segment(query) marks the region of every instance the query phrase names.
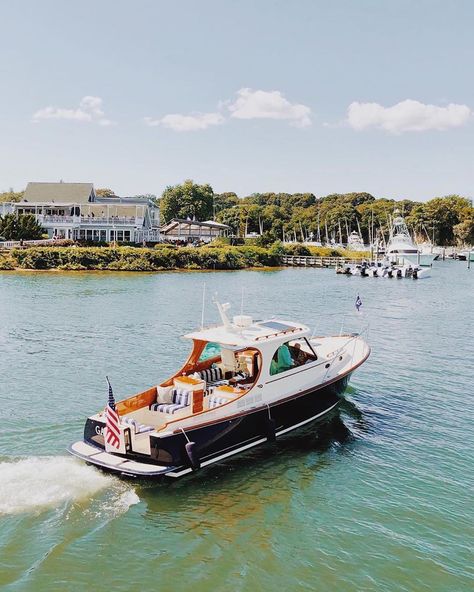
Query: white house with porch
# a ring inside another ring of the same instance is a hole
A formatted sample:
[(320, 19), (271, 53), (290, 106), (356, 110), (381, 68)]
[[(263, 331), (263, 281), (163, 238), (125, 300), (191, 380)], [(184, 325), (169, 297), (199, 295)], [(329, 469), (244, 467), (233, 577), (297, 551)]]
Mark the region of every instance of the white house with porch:
[(105, 197), (97, 196), (92, 183), (28, 183), (22, 202), (0, 204), (0, 213), (33, 214), (51, 238), (55, 237), (76, 240), (84, 240), (98, 242), (129, 242), (136, 243), (160, 241), (159, 208), (151, 199), (130, 197)]

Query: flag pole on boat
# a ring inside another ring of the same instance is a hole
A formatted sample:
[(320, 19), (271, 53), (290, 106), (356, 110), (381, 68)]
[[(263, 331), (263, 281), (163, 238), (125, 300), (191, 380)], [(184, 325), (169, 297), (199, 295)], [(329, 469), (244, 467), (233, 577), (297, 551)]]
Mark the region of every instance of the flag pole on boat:
[(204, 328), (204, 316), (205, 304), (206, 288), (206, 284), (204, 283), (203, 287), (202, 304), (201, 323), (201, 330), (205, 329)]

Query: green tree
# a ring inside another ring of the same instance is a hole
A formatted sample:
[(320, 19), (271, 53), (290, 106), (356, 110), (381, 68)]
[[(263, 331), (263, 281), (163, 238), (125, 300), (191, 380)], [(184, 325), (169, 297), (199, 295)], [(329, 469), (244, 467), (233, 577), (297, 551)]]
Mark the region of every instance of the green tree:
[(461, 246), (468, 245), (474, 245), (474, 217), (461, 222), (453, 227), (453, 233), (457, 243)]
[(191, 180), (186, 180), (184, 183), (167, 187), (163, 193), (160, 203), (161, 215), (164, 221), (168, 221), (174, 218), (188, 219), (186, 218), (196, 219), (202, 221), (213, 218), (213, 211), (214, 193), (212, 187), (208, 184), (200, 185), (195, 183)]
[(99, 188), (95, 190), (96, 195), (102, 197), (116, 197), (115, 193), (112, 189), (108, 188)]
[(239, 204), (240, 201), (236, 193), (232, 192), (227, 192), (223, 193), (214, 195), (214, 214), (217, 215), (221, 211), (232, 207)]
[(15, 215), (17, 214), (7, 214), (3, 217), (0, 217), (0, 235), (4, 237), (7, 240), (35, 240), (41, 238), (44, 230), (36, 220), (35, 216), (31, 214)]
[(462, 221), (466, 211), (471, 207), (470, 201), (458, 195), (450, 195), (448, 196), (435, 198), (429, 201), (424, 204), (424, 211), (426, 218), (428, 228), (434, 228), (434, 233), (435, 243), (441, 245), (450, 245), (455, 242), (455, 238), (453, 228)]
[(25, 191), (15, 192), (14, 192), (12, 188), (7, 192), (4, 192), (0, 193), (0, 203), (3, 202), (19, 202), (23, 198), (24, 192)]
[(217, 221), (224, 224), (230, 226), (232, 230), (232, 234), (238, 236), (240, 231), (241, 214), (239, 206), (234, 206), (221, 210), (217, 215)]

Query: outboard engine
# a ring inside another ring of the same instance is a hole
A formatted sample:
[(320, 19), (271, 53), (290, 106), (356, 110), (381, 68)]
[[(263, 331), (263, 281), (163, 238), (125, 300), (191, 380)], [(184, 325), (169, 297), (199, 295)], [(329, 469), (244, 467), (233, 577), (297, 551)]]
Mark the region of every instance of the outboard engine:
[(401, 269), (397, 269), (396, 272), (396, 277), (399, 279), (403, 277), (402, 275), (402, 271)]
[(418, 269), (415, 268), (413, 271), (413, 275), (412, 273), (413, 279), (418, 279)]

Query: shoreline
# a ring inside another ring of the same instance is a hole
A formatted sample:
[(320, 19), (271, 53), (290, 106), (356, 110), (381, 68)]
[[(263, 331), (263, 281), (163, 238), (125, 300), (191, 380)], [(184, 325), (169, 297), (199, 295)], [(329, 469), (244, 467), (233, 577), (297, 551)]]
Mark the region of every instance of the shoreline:
[[(62, 246), (34, 247), (0, 252), (0, 271), (13, 273), (37, 271), (110, 272), (153, 273), (168, 271), (226, 271), (249, 270), (273, 270), (289, 267), (283, 264), (283, 257), (287, 255), (327, 257), (347, 257), (346, 253), (326, 248), (305, 249), (298, 246), (285, 247), (280, 243), (274, 243), (271, 247), (215, 245), (196, 247), (176, 247), (164, 244), (154, 248), (121, 246), (111, 247)], [(366, 258), (367, 254), (353, 252), (350, 256), (354, 259)]]
[[(199, 269), (189, 268), (166, 268), (147, 271), (141, 270), (134, 271), (130, 270), (102, 269), (61, 269), (57, 268), (43, 269), (20, 268), (8, 269), (0, 269), (0, 274), (50, 274), (105, 274), (128, 274), (135, 275), (171, 273), (213, 273), (251, 271), (281, 271), (287, 269), (317, 269), (315, 268), (310, 268), (279, 265), (277, 266), (258, 266), (233, 269), (223, 269), (205, 268)], [(319, 269), (326, 269), (324, 268), (316, 268)]]

